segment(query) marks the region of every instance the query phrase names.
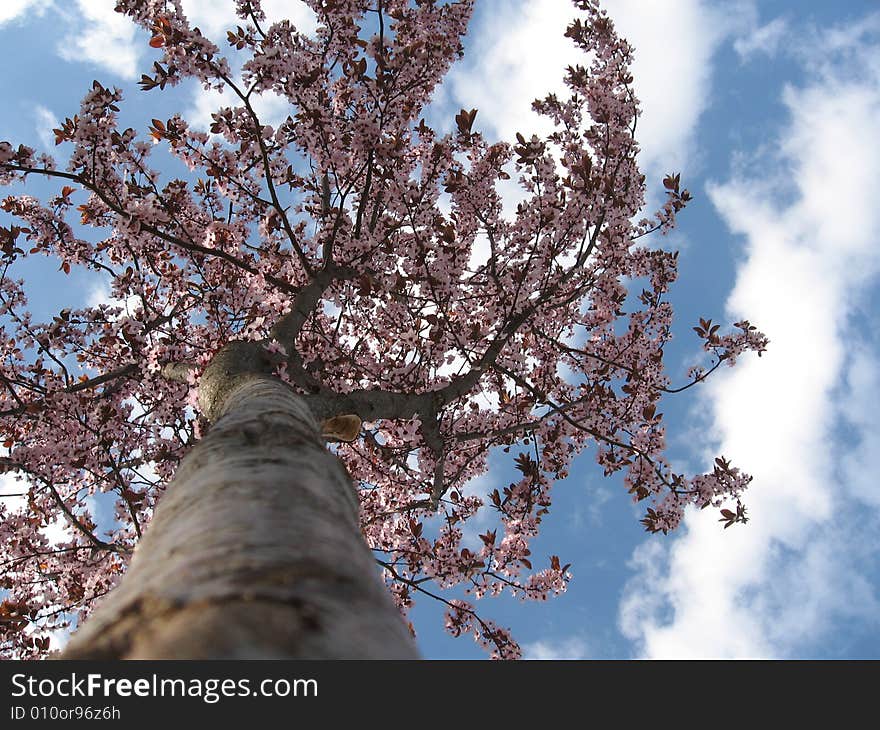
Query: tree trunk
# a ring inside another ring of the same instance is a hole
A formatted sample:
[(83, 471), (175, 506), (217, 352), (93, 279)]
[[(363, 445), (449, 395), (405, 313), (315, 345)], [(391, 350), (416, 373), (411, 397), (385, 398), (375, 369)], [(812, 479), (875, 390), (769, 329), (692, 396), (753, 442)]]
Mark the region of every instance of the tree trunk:
[(412, 638), (377, 574), (376, 564), (359, 531), (357, 494), (341, 461), (326, 448), (307, 404), (279, 380), (252, 372), (242, 375), (227, 370), (223, 381), (203, 381), (199, 394), (213, 423), (207, 436), (197, 443), (182, 462), (118, 586), (73, 635), (61, 658), (147, 659), (418, 658)]

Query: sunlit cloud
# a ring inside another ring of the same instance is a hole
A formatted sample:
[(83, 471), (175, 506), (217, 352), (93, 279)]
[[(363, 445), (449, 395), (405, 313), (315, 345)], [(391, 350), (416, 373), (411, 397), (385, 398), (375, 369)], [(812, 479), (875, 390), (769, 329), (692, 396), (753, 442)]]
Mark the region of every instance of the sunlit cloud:
[(44, 106), (39, 104), (34, 107), (34, 114), (37, 134), (43, 146), (47, 150), (52, 150), (55, 146), (53, 129), (61, 126), (59, 120), (51, 110)]
[(811, 35), (812, 77), (803, 86), (787, 86), (781, 96), (788, 116), (774, 143), (740, 164), (729, 181), (709, 186), (708, 195), (731, 231), (745, 240), (745, 255), (727, 304), (730, 317), (747, 316), (769, 334), (772, 344), (762, 360), (751, 358), (707, 387), (699, 408), (710, 413), (704, 456), (721, 451), (756, 475), (747, 497), (753, 520), (746, 526), (723, 532), (710, 512), (690, 514), (684, 532), (666, 548), (658, 544), (640, 547), (634, 558), (635, 574), (621, 608), (621, 627), (648, 657), (732, 656), (737, 657), (800, 655), (843, 617), (876, 622), (878, 600), (863, 558), (880, 550), (877, 530), (880, 483), (871, 476), (880, 453), (876, 427), (864, 404), (879, 402), (877, 333), (864, 325), (866, 299), (880, 272), (875, 232), (880, 224), (880, 150), (874, 142), (880, 134), (880, 35), (863, 23)]
[[(212, 122), (212, 115), (222, 108), (239, 106), (243, 103), (228, 88), (222, 92), (215, 90), (208, 90), (200, 87), (195, 90), (191, 101), (191, 105), (184, 115), (193, 128), (205, 131), (210, 129)], [(277, 127), (292, 113), (289, 101), (280, 95), (268, 91), (258, 95), (251, 96), (250, 102), (262, 124)]]
[(738, 38), (734, 42), (734, 49), (743, 61), (749, 60), (762, 55), (771, 57), (775, 56), (790, 29), (788, 20), (784, 18), (776, 18), (771, 21)]
[(73, 62), (90, 62), (111, 73), (126, 79), (134, 79), (137, 73), (140, 50), (135, 41), (136, 27), (130, 19), (114, 11), (115, 0), (75, 0), (79, 16), (68, 15), (72, 28), (58, 46), (57, 50), (62, 59)]
[(0, 5), (0, 25), (16, 20), (21, 20), (26, 17), (35, 15), (42, 16), (48, 8), (52, 7), (52, 0), (4, 0)]
[[(246, 23), (235, 14), (235, 3), (230, 0), (183, 0), (182, 4), (191, 26), (199, 28), (202, 33), (218, 44), (224, 44), (227, 30), (233, 30), (238, 26), (242, 26)], [(264, 30), (273, 23), (287, 18), (301, 32), (309, 34), (315, 30), (317, 23), (314, 12), (301, 0), (262, 0), (262, 7), (266, 17)]]
[[(700, 0), (677, 0), (673, 14), (663, 0), (606, 0), (603, 4), (619, 33), (635, 47), (634, 87), (642, 108), (637, 135), (641, 148), (640, 165), (648, 177), (649, 190), (657, 188), (663, 175), (673, 170), (694, 169), (697, 146), (693, 141), (697, 123), (710, 100), (712, 57), (722, 42), (754, 24), (755, 13), (751, 2), (728, 2), (720, 9)], [(457, 109), (478, 107), (477, 127), (494, 137), (511, 142), (518, 131), (526, 136), (550, 132), (550, 123), (531, 110), (531, 101), (549, 93), (566, 94), (563, 79), (567, 65), (587, 63), (587, 59), (563, 33), (576, 14), (572, 4), (555, 0), (533, 0), (517, 2), (490, 0), (477, 6), (482, 10), (471, 26), (469, 54), (451, 70), (448, 84), (442, 89), (434, 106), (438, 113), (445, 109), (450, 127)], [(506, 196), (518, 197), (515, 182), (505, 185)]]
[(534, 660), (572, 660), (589, 659), (591, 655), (587, 641), (581, 636), (572, 636), (556, 640), (543, 640), (526, 644), (523, 648), (523, 658)]

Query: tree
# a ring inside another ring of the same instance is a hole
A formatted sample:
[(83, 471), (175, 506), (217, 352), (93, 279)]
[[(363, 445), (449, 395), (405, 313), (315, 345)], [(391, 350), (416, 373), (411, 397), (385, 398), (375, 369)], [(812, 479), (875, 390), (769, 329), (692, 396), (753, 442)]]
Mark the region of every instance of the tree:
[[(507, 591), (533, 600), (563, 591), (572, 574), (557, 555), (534, 567), (529, 545), (551, 506), (551, 486), (590, 443), (606, 476), (621, 471), (632, 499), (648, 503), (646, 530), (665, 533), (677, 527), (687, 505), (719, 507), (725, 527), (748, 519), (739, 497), (751, 478), (720, 457), (709, 474), (676, 475), (665, 458), (661, 395), (689, 388), (747, 350), (763, 351), (767, 339), (745, 320), (726, 335), (709, 319), (694, 327), (713, 361), (673, 389), (662, 365), (673, 316), (665, 294), (676, 277), (677, 253), (646, 243), (669, 230), (690, 198), (677, 173), (663, 179), (667, 202), (652, 218), (638, 219), (646, 191), (634, 137), (639, 112), (629, 69), (633, 51), (594, 0), (573, 2), (582, 13), (565, 34), (584, 51), (585, 64), (567, 69), (568, 97), (547, 96), (533, 105), (555, 125), (552, 134), (490, 144), (479, 130), (476, 108), (457, 113), (452, 133), (442, 134), (424, 122), (424, 108), (461, 47), (474, 0), (306, 0), (319, 22), (309, 37), (286, 21), (268, 26), (258, 0), (235, 0), (241, 25), (227, 33), (228, 50), (246, 58), (239, 69), (185, 17), (177, 0), (119, 0), (116, 8), (147, 30), (158, 57), (139, 85), (152, 94), (190, 78), (231, 95), (232, 104), (215, 112), (210, 130), (195, 129), (179, 115), (151, 121), (148, 141), (118, 122), (122, 92), (94, 82), (77, 113), (54, 132), (69, 154), (65, 170), (26, 146), (0, 142), (0, 183), (18, 188), (0, 204), (12, 223), (2, 229), (0, 420), (8, 452), (1, 467), (24, 477), (26, 501), (17, 512), (1, 506), (0, 645), (5, 656), (37, 656), (49, 648), (48, 632), (83, 621), (64, 656), (415, 656), (400, 614), (421, 594), (447, 603), (446, 628), (454, 635), (470, 633), (497, 658), (516, 658), (520, 652), (509, 632), (477, 614), (474, 601), (444, 597), (442, 589), (464, 586), (475, 600)], [(64, 309), (50, 323), (32, 321), (23, 282), (12, 278), (17, 260), (40, 255), (105, 273), (120, 304)], [(486, 470), (490, 449), (511, 453), (521, 477), (501, 492), (473, 495), (466, 484)], [(271, 92), (287, 100), (291, 114), (275, 128), (260, 121), (254, 100)], [(463, 527), (482, 509), (494, 515), (478, 552), (462, 546)], [(514, 216), (505, 216), (497, 184), (517, 177), (523, 194)], [(22, 188), (34, 175), (58, 182), (58, 194), (41, 203)], [(61, 518), (70, 528), (65, 543), (50, 544), (43, 528)], [(96, 499), (114, 498), (113, 525), (97, 524)], [(174, 178), (171, 158), (187, 168)]]

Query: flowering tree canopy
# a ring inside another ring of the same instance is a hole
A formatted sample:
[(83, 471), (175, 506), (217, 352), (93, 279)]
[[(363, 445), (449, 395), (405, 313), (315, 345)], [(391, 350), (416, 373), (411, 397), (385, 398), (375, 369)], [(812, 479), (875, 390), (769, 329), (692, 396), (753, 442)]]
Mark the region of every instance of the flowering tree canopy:
[[(153, 95), (190, 77), (223, 92), (230, 105), (216, 111), (209, 129), (196, 128), (180, 115), (150, 121), (149, 129), (119, 128), (121, 92), (94, 81), (78, 112), (54, 131), (66, 165), (24, 146), (0, 141), (0, 183), (13, 189), (2, 201), (0, 288), (0, 418), (5, 450), (0, 466), (23, 477), (21, 507), (0, 504), (0, 649), (5, 656), (36, 656), (49, 648), (48, 632), (66, 627), (112, 589), (182, 457), (210, 425), (210, 403), (195, 398), (201, 372), (230, 342), (259, 357), (323, 419), (359, 491), (361, 528), (398, 605), (404, 613), (420, 592), (447, 602), (446, 627), (455, 636), (469, 631), (497, 658), (519, 656), (510, 633), (477, 614), (475, 599), (507, 592), (537, 600), (565, 590), (570, 567), (556, 555), (537, 561), (528, 548), (551, 505), (551, 488), (590, 443), (606, 476), (621, 471), (632, 498), (647, 504), (644, 526), (652, 532), (673, 530), (688, 505), (719, 507), (725, 526), (747, 520), (739, 497), (751, 478), (720, 457), (711, 472), (694, 476), (674, 473), (666, 459), (660, 396), (691, 386), (747, 350), (763, 351), (767, 339), (745, 320), (725, 335), (709, 320), (694, 328), (713, 361), (674, 389), (662, 366), (673, 314), (665, 295), (676, 277), (677, 254), (655, 244), (690, 198), (676, 174), (664, 179), (666, 203), (652, 218), (640, 218), (645, 192), (634, 134), (639, 108), (632, 91), (632, 50), (594, 0), (576, 0), (581, 15), (565, 33), (584, 53), (584, 65), (567, 68), (567, 94), (536, 100), (533, 108), (553, 122), (552, 134), (491, 143), (480, 131), (478, 109), (461, 110), (445, 135), (425, 123), (425, 107), (461, 49), (474, 0), (306, 0), (319, 24), (308, 36), (286, 21), (268, 25), (258, 0), (235, 0), (241, 23), (219, 44), (190, 25), (178, 0), (119, 0), (116, 9), (147, 30), (157, 58), (139, 85)], [(105, 274), (119, 303), (66, 309), (46, 323), (30, 316), (24, 282), (15, 278), (16, 263), (34, 255), (56, 257), (64, 273), (82, 266)], [(503, 490), (480, 496), (468, 488), (496, 446), (510, 454), (521, 477)], [(261, 121), (254, 102), (263, 94), (277, 94), (289, 103), (289, 115), (275, 127)], [(462, 546), (463, 529), (480, 510), (494, 515), (477, 551)], [(57, 194), (43, 202), (27, 194), (24, 183), (37, 174), (57, 183)], [(501, 180), (519, 181), (521, 201), (512, 215), (505, 214), (498, 187)], [(95, 494), (116, 499), (113, 524), (97, 524)], [(62, 520), (67, 527), (63, 542), (49, 541), (45, 528)], [(468, 602), (435, 591), (458, 586), (467, 588)]]

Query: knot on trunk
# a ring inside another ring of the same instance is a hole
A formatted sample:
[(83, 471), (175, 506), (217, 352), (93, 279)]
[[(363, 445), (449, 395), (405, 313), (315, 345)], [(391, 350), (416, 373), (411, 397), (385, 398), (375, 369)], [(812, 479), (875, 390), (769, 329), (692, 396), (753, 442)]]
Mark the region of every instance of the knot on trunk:
[(361, 429), (362, 424), (362, 420), (357, 414), (349, 414), (345, 415), (340, 415), (325, 419), (321, 422), (320, 427), (321, 433), (324, 439), (331, 442), (351, 442), (357, 439)]

